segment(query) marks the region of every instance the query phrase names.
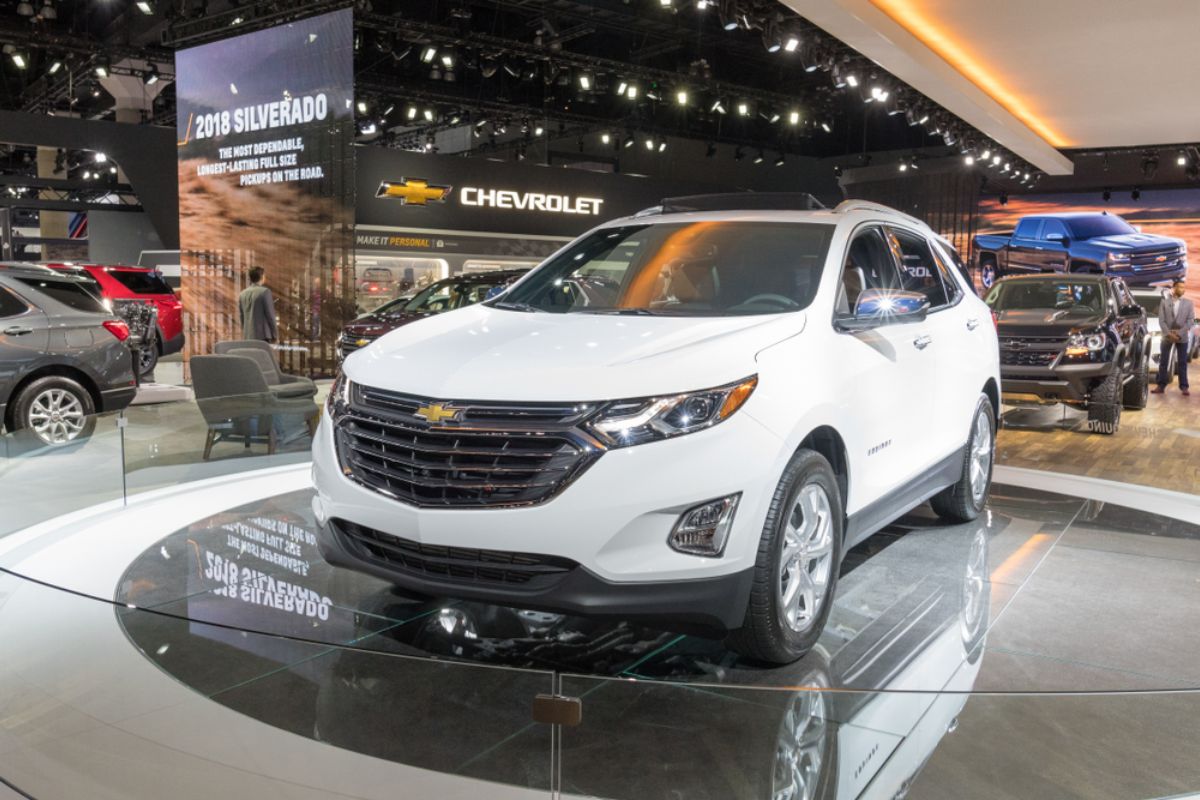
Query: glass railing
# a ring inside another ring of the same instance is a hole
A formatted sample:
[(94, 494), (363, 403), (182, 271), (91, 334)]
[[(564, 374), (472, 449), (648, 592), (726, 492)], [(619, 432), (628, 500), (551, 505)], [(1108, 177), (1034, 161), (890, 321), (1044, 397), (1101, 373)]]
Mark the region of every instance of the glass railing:
[(236, 397), (215, 403), (178, 402), (98, 416), (73, 440), (54, 445), (25, 430), (0, 436), (0, 778), (31, 797), (305, 797), (898, 798), (1168, 798), (1200, 792), (1200, 601), (1196, 594), (1200, 527), (1119, 506), (999, 483), (977, 522), (949, 527), (917, 511), (847, 555), (826, 630), (811, 653), (792, 665), (773, 667), (740, 659), (717, 639), (620, 620), (587, 619), (444, 598), (410, 597), (381, 579), (326, 564), (318, 549), (309, 472), (311, 407), (279, 407), (272, 398)]

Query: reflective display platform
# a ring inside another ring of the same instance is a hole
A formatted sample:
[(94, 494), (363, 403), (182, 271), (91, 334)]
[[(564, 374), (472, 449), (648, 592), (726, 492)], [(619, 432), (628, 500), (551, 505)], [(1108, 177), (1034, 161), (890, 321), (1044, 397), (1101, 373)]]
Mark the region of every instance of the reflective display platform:
[[(773, 669), (741, 660), (714, 640), (631, 625), (436, 598), (406, 597), (380, 580), (329, 566), (317, 554), (306, 466), (299, 463), (146, 492), (125, 507), (83, 509), (0, 538), (0, 639), (8, 656), (0, 666), (0, 775), (34, 797), (80, 796), (158, 797), (164, 781), (178, 797), (388, 797), (821, 798), (884, 797), (1166, 797), (1200, 789), (1200, 528), (1165, 517), (1042, 491), (996, 486), (986, 515), (971, 525), (945, 526), (920, 509), (848, 554), (828, 627), (815, 651), (794, 665)], [(578, 697), (583, 721), (574, 727), (540, 724), (531, 715), (535, 695)]]

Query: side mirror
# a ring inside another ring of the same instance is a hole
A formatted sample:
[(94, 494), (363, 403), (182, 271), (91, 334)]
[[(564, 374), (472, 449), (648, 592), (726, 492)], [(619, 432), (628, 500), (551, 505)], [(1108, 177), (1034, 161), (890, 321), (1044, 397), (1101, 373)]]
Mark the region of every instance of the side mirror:
[(835, 322), (840, 329), (848, 331), (858, 331), (867, 330), (887, 325), (912, 323), (923, 321), (927, 316), (930, 304), (928, 298), (922, 293), (892, 290), (869, 289), (862, 292), (858, 299), (852, 316), (840, 318)]
[(1068, 237), (1062, 234), (1053, 233), (1046, 236), (1047, 241), (1055, 242), (1065, 247), (1069, 246), (1070, 241)]

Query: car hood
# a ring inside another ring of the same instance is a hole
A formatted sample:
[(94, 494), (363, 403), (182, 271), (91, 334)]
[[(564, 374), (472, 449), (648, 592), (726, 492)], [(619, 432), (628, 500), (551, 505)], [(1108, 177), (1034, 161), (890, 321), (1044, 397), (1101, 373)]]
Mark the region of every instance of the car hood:
[(1106, 318), (1104, 314), (1073, 309), (1062, 310), (1046, 309), (1011, 309), (997, 312), (996, 318), (999, 335), (1044, 336), (1065, 335), (1073, 329), (1096, 327), (1103, 323)]
[(804, 330), (805, 312), (716, 318), (659, 317), (572, 313), (533, 313), (494, 309), (479, 305), (432, 317), (392, 332), (349, 357), (343, 367), (350, 380), (386, 389), (449, 400), (584, 401), (627, 398), (707, 388), (733, 382), (756, 372), (756, 353)]
[(1133, 252), (1144, 250), (1157, 250), (1168, 246), (1181, 244), (1179, 239), (1143, 233), (1133, 233), (1090, 238), (1086, 242), (1110, 251)]

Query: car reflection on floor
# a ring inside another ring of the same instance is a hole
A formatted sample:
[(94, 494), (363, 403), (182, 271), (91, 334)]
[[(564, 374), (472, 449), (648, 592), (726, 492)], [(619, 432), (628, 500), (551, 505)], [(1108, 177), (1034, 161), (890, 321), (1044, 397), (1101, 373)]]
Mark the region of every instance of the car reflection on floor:
[[(531, 697), (554, 689), (583, 699), (583, 724), (562, 730), (560, 767), (563, 793), (616, 798), (815, 797), (896, 797), (952, 727), (978, 674), (989, 619), (988, 540), (1007, 525), (1004, 515), (992, 514), (971, 525), (940, 528), (920, 518), (907, 518), (851, 553), (827, 630), (813, 652), (790, 667), (768, 668), (740, 661), (717, 641), (628, 624), (454, 601), (402, 597), (381, 581), (324, 564), (316, 552), (305, 492), (214, 516), (168, 537), (129, 566), (119, 599), (153, 611), (122, 614), (129, 637), (165, 669), (219, 702), (280, 728), (360, 753), (416, 766), (524, 786), (539, 786), (550, 779), (548, 728), (530, 723)], [(303, 651), (308, 643), (327, 645), (314, 654)]]

